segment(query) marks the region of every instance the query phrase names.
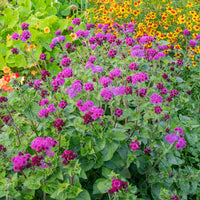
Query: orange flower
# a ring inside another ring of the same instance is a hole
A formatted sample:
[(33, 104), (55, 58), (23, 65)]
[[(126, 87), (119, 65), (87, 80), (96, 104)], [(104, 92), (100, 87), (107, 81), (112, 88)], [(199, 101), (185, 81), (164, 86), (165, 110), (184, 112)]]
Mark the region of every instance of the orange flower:
[(49, 33), (50, 31), (49, 27), (45, 27), (44, 29), (44, 33)]
[(73, 41), (77, 40), (75, 39), (77, 38), (75, 33), (71, 33), (70, 36), (71, 36)]
[(71, 18), (68, 16), (65, 18), (69, 20)]
[(7, 36), (7, 40), (10, 40), (11, 38), (12, 37), (8, 34)]
[(5, 85), (2, 86), (6, 93), (7, 92), (9, 91), (10, 92), (14, 91), (14, 90), (11, 86)]
[(10, 76), (9, 75), (5, 75), (4, 78), (5, 81), (9, 82), (10, 80)]
[(37, 23), (35, 26), (35, 27), (37, 30), (39, 26), (38, 25)]
[(33, 75), (34, 75), (38, 72), (33, 70), (31, 73)]
[(12, 70), (8, 67), (4, 67), (3, 70), (4, 73), (10, 73), (11, 71)]

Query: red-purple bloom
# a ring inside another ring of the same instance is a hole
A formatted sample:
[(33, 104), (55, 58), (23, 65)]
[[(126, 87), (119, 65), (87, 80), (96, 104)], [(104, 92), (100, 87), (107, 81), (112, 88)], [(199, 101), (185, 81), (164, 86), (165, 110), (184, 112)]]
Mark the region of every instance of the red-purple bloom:
[(27, 23), (22, 23), (21, 27), (23, 31), (26, 30), (28, 30), (28, 27), (31, 25)]
[(44, 99), (40, 101), (39, 106), (44, 107), (42, 106), (48, 105), (49, 101), (48, 99)]
[(112, 49), (110, 51), (109, 49), (108, 56), (110, 58), (114, 58), (116, 56), (117, 52), (116, 50)]
[(151, 98), (150, 103), (154, 103), (156, 105), (160, 104), (158, 103), (163, 103), (163, 100), (161, 96), (155, 93), (149, 97)]
[(46, 54), (41, 54), (40, 57), (41, 60), (46, 60)]
[(80, 25), (81, 19), (79, 18), (75, 18), (72, 20), (72, 24), (75, 25)]
[(53, 128), (57, 128), (58, 131), (62, 131), (62, 127), (65, 126), (65, 123), (62, 119), (58, 118), (60, 119), (56, 119), (53, 126), (55, 127)]
[(195, 40), (190, 40), (189, 42), (189, 46), (194, 47), (197, 45), (197, 41)]
[(154, 110), (156, 114), (160, 114), (162, 111), (161, 107), (160, 106), (156, 106), (155, 105)]
[(60, 66), (68, 67), (70, 65), (71, 61), (71, 59), (69, 58), (63, 58), (60, 64), (62, 65)]
[(94, 89), (94, 85), (91, 83), (85, 83), (84, 85), (85, 91), (93, 91)]
[(184, 29), (186, 30), (183, 30), (183, 35), (186, 36), (190, 35), (190, 31), (188, 29)]
[(62, 108), (63, 109), (67, 106), (67, 102), (65, 101), (60, 101), (60, 104), (59, 102), (58, 107)]
[(55, 32), (55, 36), (61, 35), (62, 33), (62, 31), (58, 30)]
[(115, 113), (116, 116), (119, 117), (122, 115), (123, 115), (123, 110), (118, 108), (116, 108)]
[(130, 145), (130, 147), (135, 153), (135, 151), (140, 149), (140, 145), (138, 141), (138, 140), (135, 139)]
[(31, 37), (31, 33), (27, 30), (23, 31), (23, 32), (21, 36), (21, 39), (24, 43), (26, 41)]
[(19, 49), (15, 48), (14, 48), (11, 50), (12, 54), (18, 54), (19, 53)]
[(17, 40), (21, 37), (20, 36), (19, 34), (15, 32), (15, 34), (14, 32), (11, 38), (13, 40)]

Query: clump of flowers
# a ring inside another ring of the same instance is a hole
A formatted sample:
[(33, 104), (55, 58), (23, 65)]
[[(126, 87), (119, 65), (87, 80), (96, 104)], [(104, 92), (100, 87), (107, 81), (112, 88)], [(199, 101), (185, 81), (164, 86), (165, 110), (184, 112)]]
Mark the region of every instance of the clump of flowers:
[(78, 156), (77, 153), (74, 153), (70, 150), (65, 150), (62, 155), (61, 157), (62, 161), (62, 162), (64, 165), (68, 165), (71, 160), (73, 160)]
[(31, 166), (31, 160), (32, 156), (29, 154), (25, 154), (21, 152), (19, 152), (17, 156), (12, 156), (14, 157), (10, 160), (14, 163), (13, 170), (16, 171), (22, 171), (26, 168), (24, 167), (30, 168)]
[(55, 152), (51, 151), (51, 148), (56, 146), (57, 145), (57, 141), (53, 139), (50, 137), (45, 136), (43, 137), (38, 137), (33, 140), (31, 144), (31, 148), (34, 150), (35, 150), (39, 153), (43, 151), (47, 154), (46, 155), (50, 157), (54, 155), (54, 153)]
[(140, 145), (137, 139), (136, 139), (130, 144), (130, 148), (135, 152), (135, 151), (140, 149)]
[(60, 119), (56, 119), (53, 126), (55, 127), (53, 128), (57, 128), (58, 131), (62, 131), (62, 127), (65, 126), (65, 123), (62, 119), (58, 118)]
[(178, 150), (182, 148), (185, 148), (186, 144), (186, 139), (185, 141), (184, 137), (181, 137), (178, 135), (184, 136), (183, 129), (180, 127), (178, 127), (173, 130), (177, 132), (178, 132), (179, 135), (176, 134), (174, 133), (169, 134), (165, 136), (165, 140), (166, 140), (171, 144), (173, 144), (177, 141), (176, 145), (175, 143), (175, 148)]
[(113, 179), (112, 182), (112, 188), (108, 190), (108, 194), (112, 195), (116, 192), (119, 192), (120, 190), (127, 189), (128, 185), (126, 181), (123, 181), (119, 179)]
[(163, 100), (161, 96), (155, 93), (149, 97), (151, 98), (150, 103), (155, 103), (153, 104), (158, 105), (160, 102), (162, 105), (163, 101)]

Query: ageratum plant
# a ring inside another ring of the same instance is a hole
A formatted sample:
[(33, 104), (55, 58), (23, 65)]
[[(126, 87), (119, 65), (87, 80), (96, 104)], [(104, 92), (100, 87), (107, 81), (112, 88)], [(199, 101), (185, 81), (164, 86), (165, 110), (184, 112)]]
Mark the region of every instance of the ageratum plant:
[[(49, 45), (52, 51), (42, 53), (38, 62), (38, 70), (42, 74), (34, 80), (30, 80), (21, 87), (16, 80), (12, 86), (16, 90), (0, 98), (3, 128), (0, 140), (3, 151), (1, 158), (1, 197), (17, 199), (102, 199), (159, 199), (167, 197), (171, 199), (187, 199), (188, 195), (195, 194), (195, 189), (184, 189), (198, 180), (196, 168), (188, 169), (191, 165), (183, 160), (183, 156), (187, 154), (187, 149), (191, 144), (189, 128), (197, 128), (194, 121), (187, 126), (180, 117), (184, 118), (182, 110), (190, 98), (188, 88), (179, 86), (184, 77), (179, 77), (177, 72), (186, 70), (184, 60), (171, 60), (175, 50), (165, 41), (157, 41), (155, 37), (145, 35), (134, 39), (135, 25), (131, 23), (121, 26), (116, 23), (111, 26), (107, 25), (97, 25), (101, 31), (97, 32), (93, 24), (83, 25), (80, 18), (75, 18), (69, 28), (75, 39), (71, 44), (61, 32), (56, 30), (55, 37)], [(12, 39), (28, 43), (32, 36), (27, 24), (22, 34), (13, 33)], [(198, 35), (196, 40), (188, 45), (198, 45)], [(14, 53), (20, 53), (20, 49), (14, 49)]]

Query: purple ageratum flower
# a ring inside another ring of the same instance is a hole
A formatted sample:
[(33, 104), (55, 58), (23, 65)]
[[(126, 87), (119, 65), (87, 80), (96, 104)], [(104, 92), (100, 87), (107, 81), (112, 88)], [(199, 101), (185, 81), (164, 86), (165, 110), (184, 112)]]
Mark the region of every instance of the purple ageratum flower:
[(123, 85), (116, 87), (108, 87), (112, 92), (114, 96), (116, 96), (121, 95), (121, 96), (125, 95), (125, 86)]
[(60, 64), (61, 66), (68, 67), (70, 65), (71, 61), (71, 59), (69, 58), (63, 58)]
[(105, 100), (111, 100), (113, 96), (113, 95), (111, 91), (105, 88), (102, 88), (100, 92), (100, 94), (104, 99)]
[(60, 43), (61, 41), (64, 42), (66, 38), (64, 38), (66, 37), (62, 35), (58, 37)]
[(160, 106), (156, 106), (154, 107), (154, 111), (156, 114), (160, 114), (162, 111), (161, 107)]
[(155, 93), (149, 97), (151, 98), (150, 103), (154, 103), (156, 105), (160, 104), (158, 103), (163, 103), (163, 100), (161, 96)]
[(62, 33), (62, 31), (58, 30), (55, 32), (55, 36), (61, 35)]
[(96, 27), (96, 25), (94, 24), (86, 24), (87, 31), (88, 30), (89, 30)]
[(74, 76), (73, 75), (73, 69), (68, 67), (66, 68), (64, 68), (62, 72), (63, 78), (66, 78)]
[(129, 66), (129, 68), (131, 71), (136, 70), (137, 72), (138, 68), (136, 63), (131, 63)]
[(149, 42), (153, 42), (154, 40), (155, 39), (151, 36), (144, 36), (140, 38), (139, 43), (140, 44), (145, 44)]
[(183, 30), (183, 35), (186, 36), (190, 35), (190, 31), (188, 29), (184, 29), (186, 30)]
[(21, 27), (23, 31), (26, 30), (28, 30), (28, 27), (31, 25), (27, 23), (22, 23)]
[(146, 72), (142, 72), (140, 73), (136, 73), (136, 74), (132, 76), (132, 84), (134, 85), (138, 82), (143, 82), (148, 80), (148, 74), (144, 73)]
[(100, 29), (104, 26), (101, 24), (100, 24), (96, 27), (99, 29)]
[(26, 41), (31, 37), (31, 33), (27, 30), (23, 31), (23, 32), (21, 36), (21, 39), (24, 43)]
[(72, 22), (73, 25), (80, 25), (81, 19), (79, 18), (74, 18)]
[(72, 47), (72, 43), (66, 43), (65, 46), (66, 49), (70, 49)]
[(185, 148), (186, 144), (186, 140), (184, 138), (180, 138), (175, 146), (176, 149), (179, 150), (182, 148)]
[(200, 40), (200, 35), (197, 35), (195, 39), (198, 40)]
[(110, 51), (109, 49), (108, 56), (110, 58), (114, 58), (116, 56), (117, 52), (116, 50), (112, 49)]
[(50, 104), (49, 103), (48, 108), (49, 113), (57, 111), (56, 110), (56, 108), (54, 104)]
[(56, 43), (59, 43), (60, 42), (59, 37), (55, 37), (57, 38), (52, 39), (52, 43), (56, 45)]
[(85, 112), (90, 111), (93, 106), (94, 106), (94, 102), (90, 100), (88, 100), (83, 104), (82, 105), (82, 100), (79, 100), (76, 105), (76, 106), (80, 108), (78, 109), (82, 112)]
[(73, 31), (73, 27), (71, 26), (69, 26), (68, 29), (69, 31)]
[(88, 60), (88, 62), (92, 63), (93, 65), (94, 63), (94, 62), (98, 59), (94, 56), (90, 56)]
[(94, 120), (98, 119), (104, 115), (103, 112), (104, 114), (104, 110), (102, 108), (95, 106), (94, 105), (91, 109), (92, 115), (91, 116), (93, 120)]
[(15, 48), (14, 48), (11, 50), (12, 54), (18, 54), (19, 53), (19, 49)]
[(81, 92), (82, 90), (82, 85), (81, 80), (77, 80), (73, 82), (75, 83), (72, 84), (73, 89), (78, 92)]
[(132, 57), (136, 57), (141, 58), (145, 56), (145, 52), (140, 45), (137, 45), (133, 47), (131, 53)]
[(53, 48), (57, 45), (54, 43), (50, 43), (49, 48), (51, 49), (55, 49)]
[(48, 99), (44, 99), (40, 101), (39, 106), (44, 107), (42, 106), (48, 105), (49, 101)]
[(92, 37), (89, 38), (89, 43), (91, 44), (95, 44), (96, 40), (96, 38), (92, 36)]
[(197, 45), (197, 41), (195, 40), (190, 40), (189, 42), (189, 46), (194, 47)]
[(184, 135), (184, 133), (182, 128), (180, 127), (178, 127), (173, 130), (179, 133), (178, 134), (182, 135), (183, 137)]
[(56, 59), (52, 58), (51, 58), (50, 57), (49, 62), (52, 62)]
[(181, 136), (178, 136), (174, 133), (170, 133), (172, 134), (169, 134), (165, 136), (165, 140), (167, 140), (170, 144), (174, 144), (176, 140), (177, 141), (180, 137)]
[(131, 38), (126, 38), (126, 41), (125, 42), (127, 46), (134, 46), (135, 42), (133, 39), (134, 38), (129, 37)]
[(49, 110), (46, 108), (42, 109), (39, 111), (39, 113), (38, 117), (42, 117), (40, 118), (44, 117), (47, 118), (49, 115)]
[(95, 50), (98, 44), (94, 44), (90, 45), (90, 48), (93, 50)]
[(13, 40), (17, 40), (21, 37), (20, 36), (19, 34), (15, 32), (15, 34), (14, 32), (11, 38)]
[(46, 54), (41, 54), (40, 57), (41, 60), (46, 60)]
[(60, 104), (59, 102), (58, 107), (62, 108), (63, 109), (67, 106), (67, 102), (65, 101), (60, 101)]
[(120, 78), (121, 76), (122, 71), (118, 68), (113, 69), (110, 73), (110, 77), (112, 80), (115, 76), (116, 77)]
[(108, 84), (112, 84), (112, 80), (108, 77), (103, 76), (103, 78), (102, 76), (99, 80), (99, 84), (100, 82), (102, 84), (104, 88), (108, 86)]
[(118, 108), (117, 107), (114, 114), (118, 117), (121, 117), (119, 116), (123, 115), (123, 110)]
[(98, 73), (99, 72), (103, 72), (105, 70), (103, 68), (99, 66), (96, 66), (92, 68), (92, 74)]
[(84, 86), (85, 91), (93, 91), (94, 89), (94, 85), (91, 83), (85, 83)]
[(67, 94), (68, 92), (69, 98), (73, 98), (78, 95), (77, 94), (77, 93), (72, 86), (68, 86), (66, 92)]

